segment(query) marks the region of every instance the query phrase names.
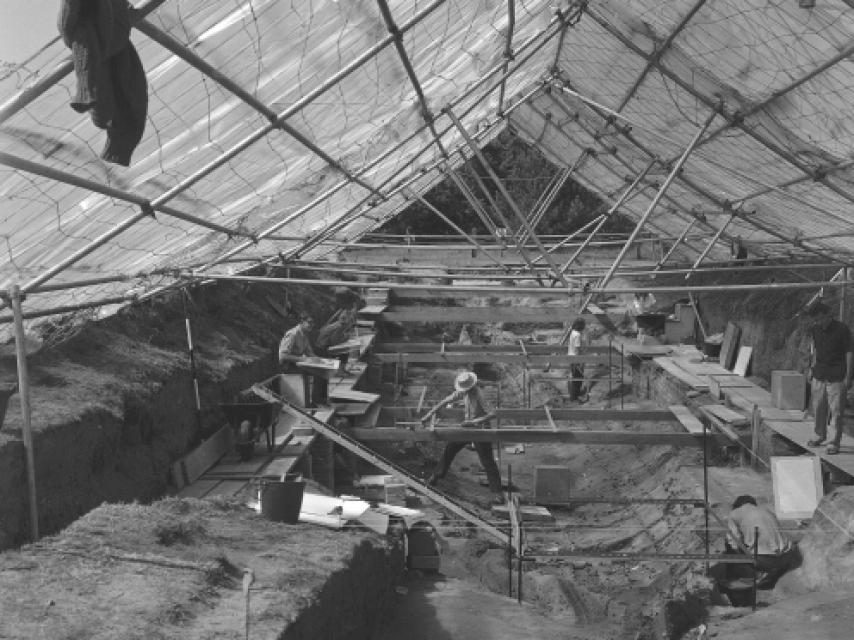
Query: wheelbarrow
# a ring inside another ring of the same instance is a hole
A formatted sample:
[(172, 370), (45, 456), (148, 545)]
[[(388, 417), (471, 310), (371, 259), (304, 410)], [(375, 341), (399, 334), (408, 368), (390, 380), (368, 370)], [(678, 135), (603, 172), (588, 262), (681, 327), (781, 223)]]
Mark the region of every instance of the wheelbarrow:
[(251, 456), (251, 449), (246, 456), (240, 448), (241, 444), (245, 445), (254, 444), (263, 432), (265, 436), (267, 451), (272, 452), (275, 443), (276, 411), (278, 404), (259, 400), (251, 402), (220, 403), (220, 406), (236, 436), (241, 436), (240, 425), (245, 421), (249, 421), (250, 429), (248, 441), (239, 437), (235, 438), (241, 458), (246, 459)]

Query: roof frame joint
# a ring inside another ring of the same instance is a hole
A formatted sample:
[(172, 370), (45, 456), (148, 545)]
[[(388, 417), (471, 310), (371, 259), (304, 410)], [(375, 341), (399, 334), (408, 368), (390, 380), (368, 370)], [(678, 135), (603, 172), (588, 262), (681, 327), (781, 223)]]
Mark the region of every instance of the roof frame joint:
[(557, 16), (561, 23), (567, 26), (575, 26), (580, 20), (588, 5), (588, 0), (576, 0), (573, 4), (564, 11), (559, 8), (559, 7), (555, 9), (555, 15)]

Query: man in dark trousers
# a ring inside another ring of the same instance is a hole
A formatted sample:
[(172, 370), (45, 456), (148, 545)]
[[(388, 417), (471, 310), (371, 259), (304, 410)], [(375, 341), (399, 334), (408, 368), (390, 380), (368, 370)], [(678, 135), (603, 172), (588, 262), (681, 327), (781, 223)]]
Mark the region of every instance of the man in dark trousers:
[[(843, 431), (843, 416), (847, 391), (851, 387), (854, 370), (854, 355), (850, 330), (845, 324), (834, 319), (830, 309), (824, 303), (818, 303), (809, 310), (808, 315), (813, 320), (810, 332), (811, 340), (811, 392), (813, 411), (815, 419), (815, 438), (808, 442), (808, 446), (815, 447), (822, 445), (827, 438), (827, 426), (829, 421), (834, 426), (835, 434), (826, 451), (829, 455), (838, 453)], [(829, 415), (822, 410), (826, 403)]]
[(775, 515), (766, 508), (758, 506), (755, 498), (749, 494), (736, 497), (727, 521), (727, 530), (726, 553), (746, 553), (750, 555), (756, 553), (757, 589), (772, 589), (780, 577), (798, 564), (800, 558), (797, 545), (781, 529), (780, 524)]
[[(465, 371), (457, 375), (454, 383), (455, 391), (441, 400), (421, 418), (422, 424), (426, 424), (444, 406), (462, 400), (464, 404), (464, 419), (460, 426), (464, 428), (488, 428), (489, 422), (494, 416), (494, 412), (488, 407), (478, 386), (476, 373)], [(500, 472), (493, 455), (492, 444), (488, 442), (475, 442), (475, 446), (480, 462), (486, 473), (490, 490), (499, 494), (501, 490)], [(455, 456), (466, 446), (466, 442), (447, 442), (435, 471), (427, 482), (434, 487), (439, 480), (445, 477)], [(432, 422), (427, 429), (433, 430)]]

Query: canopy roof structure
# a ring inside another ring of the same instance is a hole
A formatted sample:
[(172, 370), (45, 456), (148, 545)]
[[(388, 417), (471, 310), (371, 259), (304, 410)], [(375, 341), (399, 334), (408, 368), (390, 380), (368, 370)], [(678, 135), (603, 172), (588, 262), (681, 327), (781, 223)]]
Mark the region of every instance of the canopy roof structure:
[[(802, 257), (846, 265), (854, 260), (854, 118), (854, 0), (816, 0), (814, 9), (792, 0), (145, 0), (136, 6), (132, 39), (146, 71), (149, 98), (146, 130), (128, 169), (105, 163), (99, 156), (105, 134), (68, 105), (76, 86), (68, 49), (58, 38), (1, 80), (0, 135), (4, 143), (0, 158), (0, 287), (21, 286), (29, 315), (48, 314), (80, 304), (102, 305), (105, 310), (196, 276), (234, 274), (260, 262), (321, 257), (383, 225), (509, 126), (573, 178), (640, 223), (637, 229), (675, 239), (688, 229), (709, 239), (684, 246), (696, 255), (719, 255), (725, 242), (739, 236), (757, 253), (776, 258)], [(533, 215), (508, 207), (514, 225)], [(493, 211), (483, 211), (494, 228), (502, 225)]]

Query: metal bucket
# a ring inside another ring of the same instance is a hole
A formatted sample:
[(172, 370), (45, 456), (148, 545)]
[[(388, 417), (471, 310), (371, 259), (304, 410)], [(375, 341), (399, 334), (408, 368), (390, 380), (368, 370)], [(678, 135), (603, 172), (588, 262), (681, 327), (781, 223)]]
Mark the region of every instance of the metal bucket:
[(284, 482), (272, 481), (262, 481), (259, 491), (260, 495), (261, 513), (268, 519), (273, 521), (294, 524), (298, 522), (305, 486), (305, 481), (286, 478)]

